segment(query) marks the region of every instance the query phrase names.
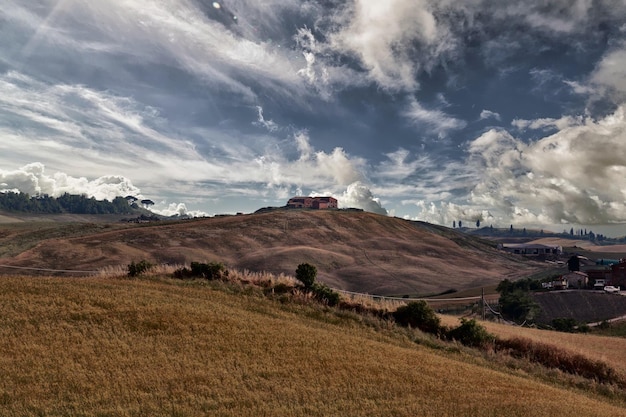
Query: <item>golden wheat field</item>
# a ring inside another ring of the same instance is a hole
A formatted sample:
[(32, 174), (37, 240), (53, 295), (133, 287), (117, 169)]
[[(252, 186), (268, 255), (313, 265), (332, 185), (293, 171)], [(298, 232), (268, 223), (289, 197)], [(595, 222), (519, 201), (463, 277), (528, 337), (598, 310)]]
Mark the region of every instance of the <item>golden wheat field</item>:
[[(575, 354), (581, 354), (592, 359), (605, 362), (622, 374), (626, 376), (626, 338), (612, 337), (578, 333), (568, 333), (513, 326), (486, 321), (481, 323), (491, 333), (502, 338), (522, 337), (538, 342), (552, 344), (557, 349), (566, 350)], [(443, 323), (450, 326), (458, 324), (459, 319), (452, 316), (441, 316)]]
[(523, 373), (502, 372), (481, 366), (461, 352), (438, 350), (413, 343), (409, 338), (389, 329), (365, 326), (355, 316), (331, 314), (323, 308), (268, 299), (251, 290), (160, 278), (44, 278), (2, 277), (0, 285), (0, 416), (453, 416), (626, 416), (626, 410), (602, 397), (544, 384)]

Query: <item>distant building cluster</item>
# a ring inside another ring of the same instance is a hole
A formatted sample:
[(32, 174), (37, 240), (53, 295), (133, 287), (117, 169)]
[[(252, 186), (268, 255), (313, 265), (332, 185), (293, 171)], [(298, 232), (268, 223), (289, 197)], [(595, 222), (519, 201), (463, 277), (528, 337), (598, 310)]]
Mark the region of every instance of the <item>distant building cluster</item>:
[(624, 288), (626, 287), (626, 259), (620, 259), (618, 260), (610, 260), (611, 262), (608, 266), (604, 266), (604, 264), (601, 260), (596, 263), (597, 267), (593, 269), (589, 269), (585, 271), (588, 275), (590, 279), (594, 280), (598, 287), (600, 282), (604, 285), (614, 286)]
[(539, 244), (525, 243), (516, 244), (510, 243), (502, 243), (497, 246), (500, 249), (511, 253), (523, 255), (529, 257), (547, 258), (553, 256), (558, 256), (562, 254), (562, 247), (557, 245), (552, 246)]
[(287, 203), (287, 207), (292, 208), (299, 208), (322, 209), (334, 209), (338, 208), (338, 202), (335, 198), (331, 197), (307, 197), (297, 196), (290, 199)]
[[(542, 288), (551, 290), (580, 289), (588, 288), (608, 292), (620, 292), (621, 288), (626, 288), (626, 259), (601, 259), (594, 261), (586, 257), (575, 254), (567, 261), (568, 273), (550, 281), (542, 282)], [(559, 265), (566, 264), (559, 259), (563, 254), (562, 247), (557, 245), (547, 245), (532, 243), (499, 243), (498, 249), (511, 253), (537, 260), (544, 260)]]

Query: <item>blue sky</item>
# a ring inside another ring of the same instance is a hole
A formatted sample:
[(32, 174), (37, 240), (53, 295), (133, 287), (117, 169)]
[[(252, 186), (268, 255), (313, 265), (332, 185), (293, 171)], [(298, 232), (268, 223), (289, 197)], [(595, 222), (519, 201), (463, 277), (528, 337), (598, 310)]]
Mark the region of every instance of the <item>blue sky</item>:
[(574, 224), (603, 224), (626, 221), (626, 4), (625, 0), (502, 1), (356, 0), (235, 0), (216, 2), (200, 0), (110, 0), (105, 2), (70, 0), (0, 1), (0, 189), (49, 194), (84, 193), (100, 198), (132, 194), (156, 201), (155, 212), (207, 214), (249, 212), (265, 206), (280, 206), (295, 194), (335, 196), (341, 205), (448, 225), (455, 221), (499, 225)]

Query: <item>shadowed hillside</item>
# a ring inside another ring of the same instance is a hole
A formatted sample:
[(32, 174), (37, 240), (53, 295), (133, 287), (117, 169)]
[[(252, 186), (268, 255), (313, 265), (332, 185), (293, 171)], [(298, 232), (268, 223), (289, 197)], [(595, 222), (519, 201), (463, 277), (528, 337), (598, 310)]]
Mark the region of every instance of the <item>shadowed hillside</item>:
[(234, 268), (293, 274), (299, 263), (308, 262), (317, 266), (320, 280), (335, 288), (378, 294), (433, 294), (452, 289), (459, 290), (493, 284), (506, 277), (510, 279), (530, 274), (543, 266), (496, 250), (490, 242), (442, 227), (363, 212), (280, 210), (274, 212), (135, 226), (117, 224), (72, 226), (68, 229), (44, 229), (39, 235), (26, 228), (20, 231), (5, 232), (0, 239), (0, 245), (12, 245), (15, 249), (2, 251), (2, 263), (30, 267), (90, 270), (113, 265), (125, 265), (134, 260), (148, 259), (154, 262), (181, 264), (193, 261), (221, 261)]
[(553, 319), (562, 318), (571, 318), (584, 323), (598, 322), (626, 315), (626, 297), (618, 295), (592, 291), (560, 291), (549, 293), (534, 293), (533, 298), (540, 305), (541, 311), (536, 319), (538, 323), (546, 324), (550, 324)]

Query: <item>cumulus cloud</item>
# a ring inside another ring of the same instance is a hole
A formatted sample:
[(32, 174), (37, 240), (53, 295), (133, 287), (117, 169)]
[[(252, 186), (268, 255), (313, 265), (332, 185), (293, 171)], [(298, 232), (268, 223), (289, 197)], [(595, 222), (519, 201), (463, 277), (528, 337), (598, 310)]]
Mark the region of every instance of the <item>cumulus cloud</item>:
[(615, 101), (620, 102), (626, 100), (626, 43), (621, 43), (620, 45), (609, 52), (603, 57), (596, 67), (591, 77), (591, 83), (597, 86), (608, 95), (614, 98)]
[(562, 124), (555, 121), (537, 120), (523, 123), (531, 128), (542, 129), (548, 126), (556, 131), (533, 142), (525, 142), (503, 129), (491, 129), (468, 143), (465, 172), (469, 180), (467, 193), (461, 199), (457, 193), (426, 198), (404, 199), (403, 204), (413, 207), (418, 213), (410, 218), (448, 225), (460, 220), (468, 226), (480, 218), (482, 224), (507, 225), (542, 225), (567, 223), (592, 225), (626, 222), (626, 188), (623, 184), (626, 172), (626, 106), (620, 106), (615, 112), (599, 119), (580, 117), (564, 120)]
[[(46, 170), (44, 164), (36, 162), (11, 171), (5, 170), (0, 170), (0, 192), (23, 192), (32, 196), (47, 195), (54, 197), (59, 197), (65, 194), (82, 195), (100, 200), (107, 200), (111, 201), (117, 197), (133, 196), (140, 199), (145, 198), (140, 189), (134, 185), (130, 179), (117, 175), (109, 175), (96, 178), (91, 180), (84, 177), (73, 177), (65, 173), (57, 172), (51, 175), (46, 174)], [(198, 217), (210, 216), (205, 212), (200, 210), (189, 210), (185, 203), (168, 203), (163, 201), (148, 209), (153, 212), (165, 216)]]
[(204, 211), (198, 210), (189, 210), (185, 203), (173, 203), (159, 202), (155, 206), (150, 208), (150, 211), (163, 216), (172, 217), (174, 216), (179, 217), (209, 217), (210, 215)]
[(338, 196), (338, 201), (341, 208), (359, 208), (369, 212), (386, 215), (388, 215), (388, 211), (383, 207), (379, 199), (375, 197), (372, 192), (364, 183), (358, 181), (349, 185), (342, 195)]
[(626, 169), (626, 124), (625, 109), (622, 105), (612, 114), (598, 120), (587, 118), (580, 123), (566, 124), (560, 131), (527, 145), (504, 131), (489, 131), (469, 144), (470, 162), (484, 170), (484, 177), (472, 190), (471, 203), (479, 207), (492, 207), (500, 211), (504, 217), (513, 219), (513, 223), (556, 223), (567, 222), (583, 224), (595, 224), (626, 221), (626, 188), (622, 185)]
[[(331, 34), (329, 43), (333, 50), (357, 57), (367, 71), (370, 78), (381, 86), (393, 90), (403, 89), (411, 91), (419, 87), (415, 75), (422, 69), (430, 64), (428, 59), (433, 59), (446, 45), (442, 40), (447, 32), (441, 30), (428, 2), (422, 0), (416, 1), (392, 0), (381, 2), (372, 2), (363, 0), (346, 3), (344, 12), (335, 17), (336, 21), (348, 22), (348, 25), (338, 25), (340, 29)], [(420, 60), (414, 59), (420, 54)]]
[(61, 172), (57, 172), (51, 175), (46, 174), (44, 165), (40, 163), (33, 163), (12, 171), (0, 170), (0, 191), (20, 191), (33, 196), (38, 195), (48, 195), (54, 197), (58, 197), (66, 193), (93, 197), (99, 200), (112, 200), (118, 196), (126, 196), (131, 195), (141, 198), (142, 196), (139, 188), (135, 187), (129, 179), (121, 176), (108, 175), (89, 180), (84, 177), (73, 177)]
[(293, 135), (292, 146), (299, 152), (296, 158), (290, 157), (286, 151), (277, 152), (276, 147), (261, 154), (253, 155), (252, 161), (242, 154), (238, 159), (223, 163), (223, 168), (231, 172), (230, 178), (242, 182), (246, 181), (250, 182), (261, 183), (268, 187), (277, 189), (287, 186), (315, 189), (341, 188), (361, 179), (365, 163), (364, 159), (350, 156), (343, 149), (338, 147), (329, 152), (315, 150), (310, 143), (310, 138), (306, 132), (299, 132)]

